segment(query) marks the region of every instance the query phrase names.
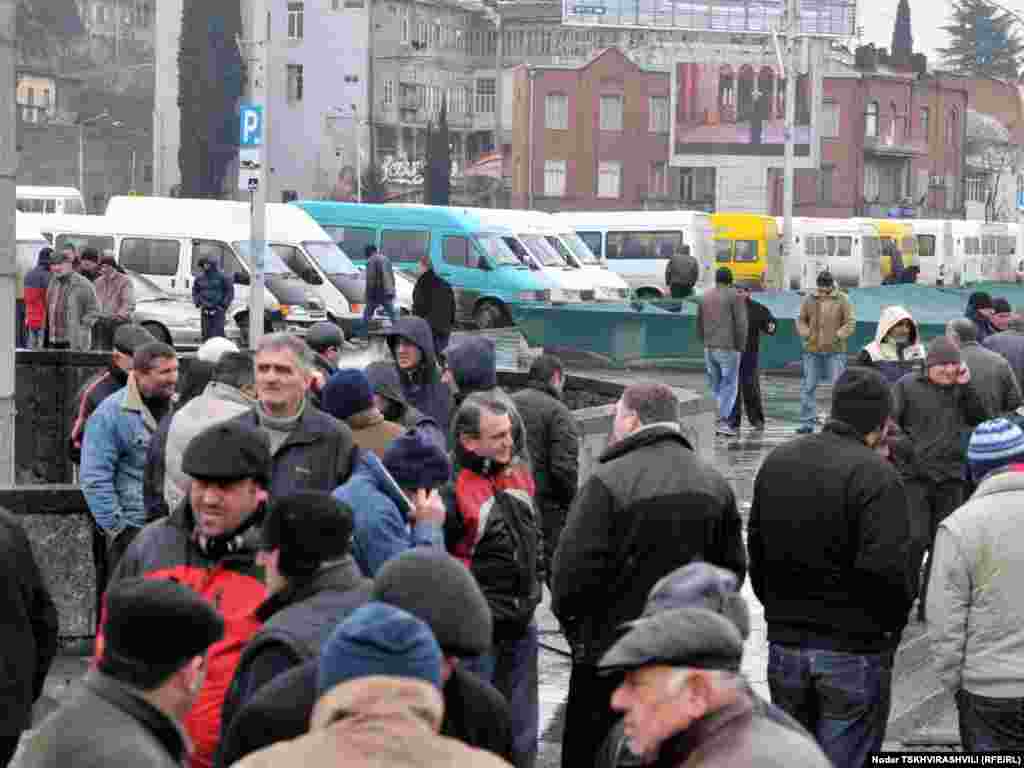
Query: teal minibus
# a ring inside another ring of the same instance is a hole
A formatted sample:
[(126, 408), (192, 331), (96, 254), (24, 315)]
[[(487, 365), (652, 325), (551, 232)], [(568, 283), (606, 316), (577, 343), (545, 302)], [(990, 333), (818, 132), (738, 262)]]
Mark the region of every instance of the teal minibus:
[(421, 257), (428, 255), (435, 272), (452, 286), (455, 292), (457, 321), (486, 329), (512, 324), (510, 307), (519, 304), (550, 303), (553, 285), (550, 279), (524, 265), (496, 231), (492, 232), (477, 213), (462, 208), (445, 206), (365, 204), (324, 201), (296, 201), (291, 203), (305, 210), (357, 265), (365, 266), (365, 247), (372, 244), (390, 259), (395, 269), (414, 275), (418, 274)]

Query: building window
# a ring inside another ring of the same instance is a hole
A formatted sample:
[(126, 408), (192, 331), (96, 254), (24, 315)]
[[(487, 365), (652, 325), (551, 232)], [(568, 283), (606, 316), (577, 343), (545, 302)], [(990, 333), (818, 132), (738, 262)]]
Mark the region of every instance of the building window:
[(564, 197), (566, 186), (566, 175), (567, 173), (565, 160), (546, 160), (544, 168), (544, 195), (547, 197)]
[(401, 44), (408, 44), (410, 37), (410, 7), (406, 5), (402, 8), (401, 15), (401, 21), (400, 25), (401, 39)]
[(896, 104), (891, 101), (890, 108), (891, 117), (890, 130), (890, 143), (899, 143), (901, 137), (901, 133), (899, 129), (899, 125), (900, 119), (898, 113)]
[(655, 161), (650, 164), (648, 192), (649, 197), (668, 197), (668, 164), (664, 161)]
[(926, 142), (929, 138), (929, 134), (930, 112), (928, 107), (922, 107), (920, 110), (920, 128), (922, 137)]
[(824, 138), (839, 138), (840, 106), (838, 103), (827, 101), (823, 103), (821, 137)]
[(566, 94), (557, 93), (547, 94), (545, 101), (545, 127), (554, 130), (568, 130), (568, 98)]
[(476, 82), (476, 112), (480, 114), (484, 114), (493, 112), (495, 108), (495, 102), (496, 84), (494, 78), (479, 78)]
[(27, 87), (25, 93), (26, 91), (26, 104), (29, 106), (35, 106), (35, 99), (34, 97), (35, 91), (33, 87)]
[(649, 98), (649, 132), (654, 133), (663, 134), (669, 132), (669, 101), (668, 97), (662, 96), (653, 96)]
[(987, 181), (985, 177), (981, 176), (966, 177), (965, 184), (965, 198), (967, 202), (978, 203), (983, 203), (987, 202)]
[(153, 180), (153, 165), (148, 163), (144, 165), (143, 172), (143, 183), (151, 183)]
[(428, 26), (425, 20), (417, 21), (416, 36), (416, 41), (420, 47), (424, 47), (427, 45), (428, 37)]
[(620, 95), (602, 95), (600, 98), (600, 130), (605, 131), (621, 131), (623, 123), (623, 97)]
[(290, 103), (294, 103), (301, 102), (303, 97), (303, 65), (289, 64), (287, 67), (287, 98)]
[(288, 38), (294, 40), (301, 40), (304, 36), (303, 32), (304, 22), (304, 3), (300, 1), (298, 2), (288, 2)]
[(959, 143), (958, 120), (958, 112), (955, 108), (951, 110), (948, 126), (949, 126), (949, 132), (948, 143), (950, 147), (956, 147)]
[(95, 18), (96, 24), (101, 25), (105, 23), (105, 5), (98, 3), (95, 8)]
[(818, 199), (820, 203), (830, 205), (833, 200), (833, 186), (835, 166), (823, 166), (818, 172)]
[(865, 137), (878, 137), (879, 106), (877, 101), (872, 101), (868, 103), (865, 118)]
[(617, 162), (600, 162), (599, 166), (598, 185), (597, 196), (601, 198), (616, 198), (620, 197), (621, 184), (621, 163)]
[(50, 93), (51, 93), (49, 88), (44, 88), (42, 91), (42, 106), (49, 108), (51, 105)]
[(385, 105), (392, 105), (394, 101), (394, 97), (395, 81), (392, 79), (385, 79), (383, 91), (383, 101)]
[(716, 169), (712, 167), (708, 168), (702, 167), (698, 168), (682, 168), (680, 176), (680, 198), (684, 203), (697, 204), (707, 207), (713, 207), (714, 200)]

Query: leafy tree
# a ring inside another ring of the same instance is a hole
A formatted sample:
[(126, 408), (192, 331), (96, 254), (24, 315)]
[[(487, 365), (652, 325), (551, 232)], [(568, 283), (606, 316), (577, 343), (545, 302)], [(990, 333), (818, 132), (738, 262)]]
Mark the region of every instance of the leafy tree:
[(984, 77), (990, 77), (1014, 81), (1018, 78), (1024, 46), (1021, 40), (1016, 19), (985, 0), (954, 0), (951, 21), (943, 28), (951, 37), (950, 47), (938, 49), (945, 65), (960, 73)]
[(185, 0), (183, 7), (181, 39), (178, 58), (179, 68), (179, 91), (178, 102), (181, 112), (181, 135), (183, 139), (179, 151), (182, 197), (220, 197), (224, 191), (224, 182), (230, 164), (237, 155), (238, 129), (237, 111), (242, 90), (243, 66), (236, 42), (242, 31), (239, 0)]
[(900, 0), (893, 32), (891, 51), (892, 58), (900, 63), (909, 63), (913, 50), (913, 39), (911, 29), (911, 22), (910, 9), (908, 0)]
[(446, 99), (443, 99), (436, 129), (428, 128), (426, 167), (424, 173), (424, 202), (433, 205), (449, 205), (450, 193), (451, 158), (446, 110)]
[(368, 203), (386, 203), (388, 190), (381, 168), (378, 164), (374, 163), (369, 165), (364, 169), (362, 177), (362, 201)]

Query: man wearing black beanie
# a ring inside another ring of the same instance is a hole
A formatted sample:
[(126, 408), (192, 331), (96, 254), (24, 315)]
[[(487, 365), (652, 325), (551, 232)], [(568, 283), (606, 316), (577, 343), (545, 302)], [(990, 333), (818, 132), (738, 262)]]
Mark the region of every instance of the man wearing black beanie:
[[(886, 380), (875, 370), (855, 366), (844, 372), (834, 384), (831, 417), (820, 434), (802, 436), (778, 447), (765, 460), (757, 475), (748, 525), (748, 551), (752, 588), (765, 607), (770, 647), (768, 677), (772, 701), (805, 726), (837, 768), (861, 768), (869, 752), (881, 749), (890, 707), (892, 661), (918, 587), (919, 549), (912, 538), (909, 508), (904, 487), (895, 469), (874, 450), (883, 439), (892, 404)], [(848, 678), (851, 665), (858, 670), (856, 682)], [(845, 691), (841, 701), (833, 694), (838, 687)]]

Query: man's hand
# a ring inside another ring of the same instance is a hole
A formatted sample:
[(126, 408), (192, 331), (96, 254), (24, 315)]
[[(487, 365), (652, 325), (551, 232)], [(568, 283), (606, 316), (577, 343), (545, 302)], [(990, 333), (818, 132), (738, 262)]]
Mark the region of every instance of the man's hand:
[(427, 491), (423, 489), (418, 489), (413, 499), (413, 508), (410, 515), (415, 523), (421, 522), (432, 523), (440, 525), (444, 523), (446, 516), (446, 509), (437, 490)]
[(961, 385), (970, 383), (971, 378), (970, 370), (965, 363), (961, 363), (957, 376), (956, 383)]

